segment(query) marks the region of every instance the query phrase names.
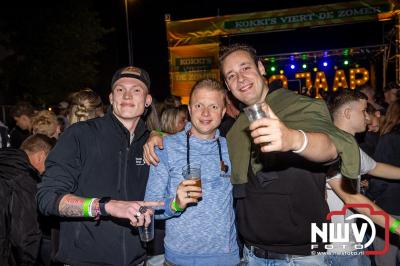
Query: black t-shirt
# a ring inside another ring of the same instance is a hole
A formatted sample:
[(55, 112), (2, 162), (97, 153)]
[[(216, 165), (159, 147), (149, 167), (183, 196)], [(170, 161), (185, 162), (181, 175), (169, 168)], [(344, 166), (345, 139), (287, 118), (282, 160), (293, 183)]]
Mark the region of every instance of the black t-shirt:
[(237, 200), (238, 230), (246, 244), (256, 246), (265, 250), (286, 254), (309, 255), (311, 250), (311, 223), (319, 224), (324, 222), (329, 209), (325, 199), (326, 167), (308, 161), (298, 155), (291, 152), (264, 153), (261, 158), (264, 166), (263, 170), (254, 175), (249, 166), (249, 180), (244, 189), (245, 195)]

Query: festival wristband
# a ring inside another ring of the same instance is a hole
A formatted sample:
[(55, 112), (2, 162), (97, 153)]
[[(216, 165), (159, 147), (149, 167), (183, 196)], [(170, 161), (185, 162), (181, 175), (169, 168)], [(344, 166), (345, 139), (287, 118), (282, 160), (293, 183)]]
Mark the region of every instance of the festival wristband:
[(86, 217), (90, 217), (89, 212), (89, 206), (92, 200), (91, 198), (85, 198), (82, 209), (83, 209), (83, 216)]
[(171, 206), (174, 212), (181, 212), (185, 209), (180, 208), (177, 203), (175, 198), (172, 202)]
[(92, 213), (93, 204), (96, 199), (97, 198), (92, 198), (89, 204), (88, 209), (88, 213), (89, 217), (95, 217), (94, 213)]
[(155, 131), (159, 133), (162, 138), (164, 134), (158, 127)]
[(395, 219), (395, 220), (390, 227), (390, 232), (395, 233), (396, 229), (400, 224), (400, 220)]

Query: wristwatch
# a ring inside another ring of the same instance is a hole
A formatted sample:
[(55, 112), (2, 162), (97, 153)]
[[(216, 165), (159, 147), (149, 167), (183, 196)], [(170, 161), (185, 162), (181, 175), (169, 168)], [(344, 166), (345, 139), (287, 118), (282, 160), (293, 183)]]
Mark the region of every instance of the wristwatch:
[(99, 200), (99, 204), (100, 214), (102, 216), (111, 216), (107, 212), (105, 208), (105, 204), (108, 203), (111, 199), (111, 197), (103, 197)]

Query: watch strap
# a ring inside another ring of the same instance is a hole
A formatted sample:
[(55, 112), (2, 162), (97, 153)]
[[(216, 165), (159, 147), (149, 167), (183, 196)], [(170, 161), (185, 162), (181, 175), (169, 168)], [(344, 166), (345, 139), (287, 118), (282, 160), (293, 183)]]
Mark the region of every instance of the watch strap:
[(109, 202), (111, 199), (111, 197), (103, 197), (99, 200), (99, 204), (100, 214), (102, 216), (110, 216), (107, 212), (105, 208), (105, 204)]

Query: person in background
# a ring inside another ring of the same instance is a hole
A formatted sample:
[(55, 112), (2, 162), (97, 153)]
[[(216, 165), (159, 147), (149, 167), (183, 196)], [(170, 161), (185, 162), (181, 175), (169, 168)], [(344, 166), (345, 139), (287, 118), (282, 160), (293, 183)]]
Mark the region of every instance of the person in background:
[[(58, 247), (58, 236), (59, 222), (58, 217), (50, 217), (39, 215), (39, 220), (40, 226), (42, 233), (42, 237), (40, 251), (40, 257), (41, 263), (45, 266), (51, 265), (51, 264)], [(53, 112), (47, 110), (43, 110), (36, 113), (32, 118), (32, 134), (42, 134), (54, 139), (57, 140), (61, 132), (57, 117)]]
[(240, 113), (240, 112), (237, 106), (238, 106), (237, 100), (233, 97), (231, 93), (227, 93), (226, 98), (226, 112), (222, 120), (221, 124), (219, 128), (221, 136), (225, 137), (229, 130), (233, 125)]
[(395, 102), (400, 99), (400, 86), (397, 84), (393, 82), (391, 82), (385, 87), (384, 88), (384, 97), (385, 101), (388, 105), (389, 106)]
[(376, 89), (370, 85), (369, 84), (365, 84), (360, 87), (356, 88), (356, 90), (361, 92), (367, 96), (367, 100), (370, 105), (372, 105), (373, 108), (380, 111), (381, 110), (383, 110), (383, 107), (379, 105), (376, 101)]
[(39, 226), (36, 199), (37, 186), (45, 169), (45, 160), (55, 141), (47, 136), (39, 134), (34, 134), (27, 138), (21, 145), (20, 149), (10, 148), (0, 149), (0, 238), (0, 265), (8, 266), (21, 265), (36, 265), (39, 254), (42, 234)]
[[(369, 117), (367, 124), (367, 131), (360, 133), (356, 134), (356, 138), (362, 151), (366, 153), (370, 157), (372, 158), (375, 152), (376, 147), (378, 143), (380, 134), (379, 135), (380, 128), (381, 122), (382, 124), (383, 117), (380, 110), (384, 109), (377, 110), (373, 105), (368, 102), (367, 105), (366, 111)], [(369, 183), (371, 177), (367, 174), (361, 176), (361, 193), (366, 195), (368, 189)]]
[[(353, 135), (365, 131), (370, 119), (367, 109), (367, 96), (359, 91), (349, 90), (344, 90), (337, 93), (331, 100), (330, 109), (335, 125), (342, 130)], [(334, 170), (328, 177), (327, 188), (327, 201), (331, 212), (343, 210), (344, 204), (367, 204), (371, 206), (374, 211), (383, 211), (380, 207), (360, 193), (360, 185), (359, 183), (352, 187), (352, 183), (348, 182), (348, 179), (344, 179), (341, 174)], [(354, 248), (357, 243), (353, 232), (350, 232), (350, 242), (342, 243), (332, 243), (333, 248), (328, 250), (328, 254), (332, 254), (328, 257), (332, 265), (353, 265), (366, 266), (371, 264), (367, 256), (361, 255), (346, 255), (342, 253), (350, 254), (358, 251)], [(360, 175), (368, 174), (374, 176), (391, 180), (400, 180), (400, 168), (384, 163), (376, 162), (363, 151), (360, 149), (361, 164), (360, 171)], [(385, 229), (385, 222), (382, 216), (371, 215), (369, 209), (363, 208), (355, 208), (356, 211), (371, 218), (372, 221)], [(346, 222), (350, 221), (346, 218), (354, 213), (348, 209), (345, 216), (332, 216), (332, 222), (343, 226)], [(389, 217), (389, 224), (392, 225), (395, 221), (395, 217)], [(395, 233), (400, 234), (400, 227), (397, 227)]]
[(169, 108), (164, 110), (161, 116), (161, 130), (163, 133), (170, 134), (174, 134), (183, 130), (188, 120), (188, 118), (184, 109), (177, 107), (179, 108)]
[(59, 124), (56, 115), (52, 112), (47, 110), (43, 110), (38, 112), (32, 117), (32, 133), (35, 134), (42, 134), (48, 136), (48, 137), (58, 139), (58, 137), (61, 133)]
[(180, 106), (181, 104), (181, 98), (179, 96), (171, 95), (164, 100), (164, 107), (165, 109), (170, 108), (176, 108)]
[[(387, 111), (385, 119), (381, 127), (380, 136), (373, 158), (378, 162), (389, 164), (400, 167), (400, 99), (391, 103)], [(398, 203), (400, 202), (400, 181), (389, 181), (376, 178), (372, 178), (369, 183), (368, 194), (374, 202), (387, 212), (398, 219), (400, 218), (400, 207)], [(389, 252), (380, 256), (375, 256), (376, 265), (380, 266), (383, 265), (387, 266), (396, 265), (398, 262), (400, 237), (390, 236), (390, 243)], [(383, 232), (379, 231), (375, 239), (374, 243), (375, 249), (383, 249), (385, 242)]]
[(68, 114), (68, 120), (71, 125), (77, 122), (84, 121), (94, 118), (104, 116), (103, 107), (103, 103), (101, 97), (95, 92), (91, 89), (87, 88), (74, 93), (69, 96), (70, 102)]
[(381, 111), (378, 110), (374, 108), (374, 106), (367, 102), (367, 106), (366, 111), (369, 116), (369, 120), (367, 125), (367, 129), (368, 129), (363, 135), (362, 133), (362, 139), (359, 143), (361, 149), (365, 152), (371, 157), (372, 157), (375, 151), (379, 138), (380, 125), (382, 122), (382, 118)]
[(30, 103), (26, 102), (18, 102), (11, 110), (11, 115), (16, 123), (16, 127), (11, 130), (10, 135), (10, 146), (13, 148), (19, 148), (21, 144), (27, 137), (31, 135), (32, 124), (31, 120), (34, 114), (34, 109)]

